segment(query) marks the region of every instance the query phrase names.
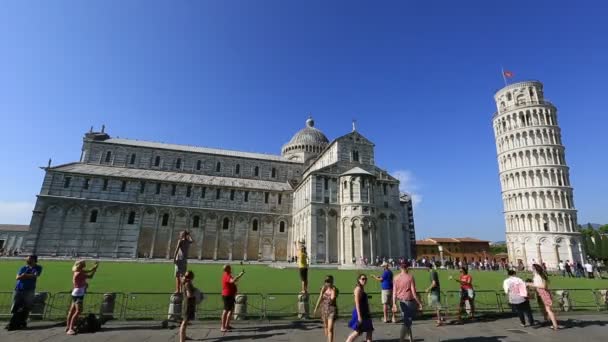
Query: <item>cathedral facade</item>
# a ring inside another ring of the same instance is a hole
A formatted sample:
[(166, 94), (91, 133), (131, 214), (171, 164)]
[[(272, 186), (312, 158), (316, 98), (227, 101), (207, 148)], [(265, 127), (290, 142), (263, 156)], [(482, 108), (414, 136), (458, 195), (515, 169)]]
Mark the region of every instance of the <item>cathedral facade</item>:
[(411, 257), (415, 239), (411, 198), (399, 192), (399, 181), (374, 164), (374, 144), (355, 130), (330, 142), (309, 118), (304, 127), (282, 148), (281, 155), (272, 155), (116, 138), (112, 138), (106, 131), (85, 133), (80, 160), (72, 163), (44, 168), (46, 173), (24, 244), (24, 250), (42, 255), (124, 258), (171, 258), (179, 232), (188, 229), (195, 240), (188, 257), (200, 259), (286, 261), (296, 254), (297, 245), (305, 244), (312, 263), (352, 264), (363, 259)]

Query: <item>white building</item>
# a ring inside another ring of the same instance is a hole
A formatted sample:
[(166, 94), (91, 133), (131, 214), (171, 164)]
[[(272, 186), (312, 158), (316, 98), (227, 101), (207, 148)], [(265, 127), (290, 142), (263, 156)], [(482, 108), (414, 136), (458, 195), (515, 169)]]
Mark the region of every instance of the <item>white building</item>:
[(179, 232), (189, 228), (196, 243), (190, 250), (190, 258), (221, 260), (287, 260), (295, 255), (295, 245), (302, 241), (306, 244), (312, 262), (349, 264), (362, 259), (410, 257), (414, 229), (411, 203), (405, 196), (400, 200), (399, 181), (375, 165), (374, 144), (355, 130), (330, 142), (324, 134), (315, 127), (313, 119), (308, 119), (305, 126), (283, 147), (281, 155), (273, 155), (115, 138), (103, 131), (85, 133), (80, 160), (72, 163), (45, 168), (46, 174), (35, 207), (24, 249), (42, 255), (76, 255), (81, 256), (170, 258)]
[(569, 169), (566, 163), (564, 147), (562, 143), (561, 130), (558, 124), (556, 107), (544, 99), (542, 82), (534, 81), (526, 81), (509, 85), (499, 90), (494, 97), (498, 110), (492, 119), (496, 140), (500, 178), (506, 226), (506, 235), (509, 258), (512, 262), (529, 264), (533, 261), (546, 263), (548, 268), (555, 268), (560, 260), (580, 261), (584, 259), (581, 243), (581, 237), (577, 230), (577, 212), (574, 205)]

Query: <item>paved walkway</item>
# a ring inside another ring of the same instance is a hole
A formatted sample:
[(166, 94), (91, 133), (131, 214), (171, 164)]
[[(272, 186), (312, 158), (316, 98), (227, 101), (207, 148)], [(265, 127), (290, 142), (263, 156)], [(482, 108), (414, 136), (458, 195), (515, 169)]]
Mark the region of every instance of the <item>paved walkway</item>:
[[(545, 327), (521, 328), (517, 318), (487, 319), (462, 325), (449, 325), (437, 328), (431, 320), (415, 321), (414, 328), (415, 341), (448, 341), (452, 342), (465, 341), (479, 342), (520, 341), (571, 341), (588, 342), (608, 340), (608, 314), (560, 316), (560, 323), (564, 328), (557, 333)], [(98, 333), (66, 336), (64, 328), (50, 322), (32, 322), (29, 330), (8, 332), (2, 328), (0, 332), (0, 341), (5, 342), (69, 341), (114, 342), (136, 342), (140, 341), (153, 342), (177, 341), (178, 328), (163, 328), (159, 322), (118, 322), (108, 322)], [(195, 322), (188, 330), (188, 335), (195, 341), (215, 342), (220, 341), (279, 341), (324, 342), (322, 325), (318, 322), (260, 321), (234, 322), (235, 330), (225, 335), (219, 331), (218, 322)], [(400, 324), (386, 324), (375, 321), (374, 341), (398, 342)], [(336, 323), (336, 342), (344, 341), (350, 332), (343, 319)]]

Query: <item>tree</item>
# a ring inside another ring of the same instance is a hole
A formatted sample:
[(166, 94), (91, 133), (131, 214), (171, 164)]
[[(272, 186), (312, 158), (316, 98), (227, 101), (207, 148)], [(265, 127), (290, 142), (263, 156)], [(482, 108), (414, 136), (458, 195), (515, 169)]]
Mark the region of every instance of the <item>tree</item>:
[(608, 234), (608, 224), (607, 224), (600, 226), (598, 229), (599, 232), (604, 234)]
[(602, 254), (600, 258), (604, 260), (607, 260), (608, 258), (608, 236), (606, 235), (602, 235), (602, 239), (601, 246)]

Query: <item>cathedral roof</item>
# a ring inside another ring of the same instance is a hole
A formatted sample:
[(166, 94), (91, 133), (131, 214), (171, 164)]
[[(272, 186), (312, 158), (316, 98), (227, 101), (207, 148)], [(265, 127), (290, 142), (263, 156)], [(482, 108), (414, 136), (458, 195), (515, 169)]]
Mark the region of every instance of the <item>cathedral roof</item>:
[(373, 174), (359, 167), (355, 167), (341, 174), (341, 176), (350, 175), (365, 175), (374, 176)]
[(302, 163), (290, 160), (282, 156), (269, 154), (246, 152), (195, 146), (172, 144), (156, 142), (119, 138), (110, 138), (102, 142), (111, 144), (151, 148), (156, 149), (162, 149), (198, 153), (212, 154), (233, 157), (247, 158), (290, 163)]
[(162, 182), (187, 183), (197, 185), (254, 189), (272, 191), (291, 191), (292, 187), (286, 182), (277, 182), (261, 180), (241, 178), (223, 177), (177, 172), (130, 168), (103, 166), (94, 164), (72, 163), (53, 167), (50, 170), (69, 173), (122, 178), (131, 178), (139, 180), (146, 180)]
[(314, 127), (314, 119), (310, 118), (306, 120), (306, 127), (297, 132), (286, 145), (321, 145), (326, 146), (329, 142), (328, 138), (321, 131)]

